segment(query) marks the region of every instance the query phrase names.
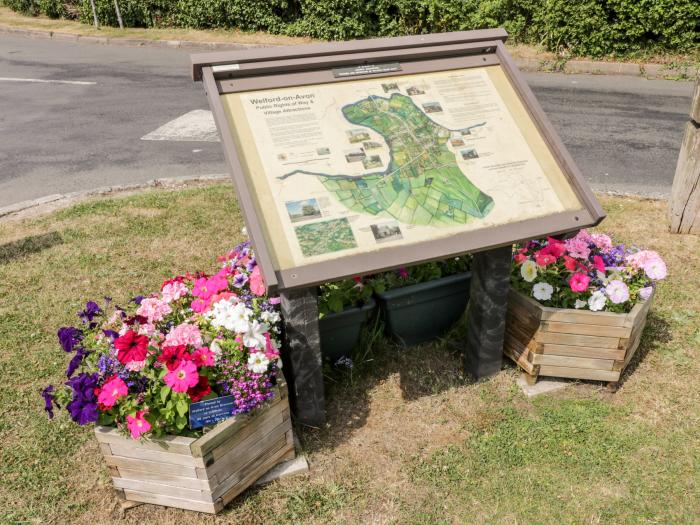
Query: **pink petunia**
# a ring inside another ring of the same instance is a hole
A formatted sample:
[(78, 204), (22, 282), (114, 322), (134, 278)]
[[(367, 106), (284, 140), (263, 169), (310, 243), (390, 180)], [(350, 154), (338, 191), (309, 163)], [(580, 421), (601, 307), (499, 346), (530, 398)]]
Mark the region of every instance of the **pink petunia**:
[(194, 312), (199, 313), (203, 313), (207, 311), (211, 305), (210, 303), (210, 299), (206, 299), (197, 298), (192, 301), (190, 307)]
[(207, 347), (202, 347), (195, 350), (192, 354), (192, 360), (198, 367), (205, 366), (213, 366), (215, 362), (214, 357), (214, 353)]
[(150, 423), (145, 419), (143, 410), (135, 412), (135, 415), (126, 415), (127, 427), (131, 434), (133, 440), (139, 439), (142, 434), (148, 432), (151, 428)]
[(146, 317), (150, 324), (160, 321), (167, 315), (171, 313), (172, 309), (166, 301), (151, 297), (142, 299), (142, 300), (136, 312), (139, 315)]
[(178, 393), (185, 392), (190, 388), (195, 386), (199, 381), (199, 377), (196, 365), (191, 361), (182, 360), (177, 368), (167, 373), (164, 377), (164, 381), (173, 391)]
[(259, 266), (255, 266), (249, 277), (250, 287), (251, 290), (255, 295), (260, 296), (264, 295), (266, 291), (266, 287)]
[(613, 304), (620, 304), (626, 302), (629, 298), (629, 290), (627, 286), (623, 281), (619, 280), (612, 280), (605, 288), (605, 293)]
[(608, 235), (604, 234), (599, 234), (595, 233), (590, 235), (592, 241), (598, 249), (602, 250), (602, 251), (606, 252), (612, 249), (612, 240)]
[(579, 272), (575, 272), (571, 277), (569, 281), (569, 285), (572, 291), (578, 293), (587, 291), (590, 281), (590, 277), (587, 275)]
[(113, 376), (104, 383), (98, 394), (98, 403), (107, 408), (113, 407), (118, 399), (128, 394), (128, 388), (124, 381), (117, 376)]
[(171, 282), (164, 285), (161, 294), (164, 301), (169, 303), (175, 301), (188, 294), (189, 290), (186, 285), (181, 282)]
[(200, 331), (197, 326), (186, 323), (181, 324), (176, 326), (166, 335), (165, 342), (165, 346), (190, 345), (196, 347), (202, 347), (202, 339)]

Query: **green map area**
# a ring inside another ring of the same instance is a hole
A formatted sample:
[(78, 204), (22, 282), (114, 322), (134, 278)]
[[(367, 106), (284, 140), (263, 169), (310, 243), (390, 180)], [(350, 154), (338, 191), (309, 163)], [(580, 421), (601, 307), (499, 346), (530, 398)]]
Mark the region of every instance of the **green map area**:
[(410, 97), (400, 94), (394, 94), (388, 98), (372, 96), (342, 107), (343, 116), (352, 124), (368, 127), (382, 135), (390, 148), (391, 160), (385, 171), (360, 176), (334, 175), (298, 170), (285, 175), (281, 179), (300, 174), (318, 177), (328, 191), (350, 210), (375, 215), (386, 214), (405, 224), (448, 226), (467, 223), (472, 218), (484, 218), (493, 207), (493, 199), (477, 188), (460, 169), (453, 154), (446, 146), (452, 131), (437, 124), (418, 108)]

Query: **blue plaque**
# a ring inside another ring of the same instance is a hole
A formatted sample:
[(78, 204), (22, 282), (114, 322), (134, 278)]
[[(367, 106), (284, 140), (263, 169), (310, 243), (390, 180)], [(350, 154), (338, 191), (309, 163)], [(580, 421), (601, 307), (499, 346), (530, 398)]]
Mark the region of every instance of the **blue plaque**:
[(236, 406), (234, 396), (225, 396), (190, 404), (189, 411), (190, 428), (194, 429), (212, 425), (222, 420), (232, 417)]

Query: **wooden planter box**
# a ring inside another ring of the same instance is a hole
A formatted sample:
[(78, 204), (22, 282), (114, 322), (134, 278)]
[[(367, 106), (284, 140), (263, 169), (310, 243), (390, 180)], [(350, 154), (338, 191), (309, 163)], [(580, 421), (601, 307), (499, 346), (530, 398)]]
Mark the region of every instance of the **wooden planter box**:
[(198, 439), (180, 436), (168, 436), (158, 439), (138, 441), (125, 437), (113, 427), (96, 427), (95, 433), (112, 476), (115, 488), (121, 497), (127, 500), (211, 513), (216, 513), (279, 462), (294, 458), (293, 437), (286, 386), (281, 385), (270, 403), (247, 414), (233, 417), (222, 422)]
[(545, 307), (533, 299), (511, 289), (509, 296), (504, 351), (525, 373), (529, 383), (534, 384), (539, 376), (548, 376), (606, 381), (615, 389), (622, 372), (633, 356), (639, 344), (653, 296), (636, 304), (628, 314)]

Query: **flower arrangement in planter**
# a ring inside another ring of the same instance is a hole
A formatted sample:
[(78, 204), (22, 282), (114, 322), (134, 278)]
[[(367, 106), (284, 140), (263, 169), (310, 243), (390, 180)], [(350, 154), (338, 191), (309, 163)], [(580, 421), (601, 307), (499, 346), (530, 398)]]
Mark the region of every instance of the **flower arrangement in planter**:
[(608, 235), (581, 230), (576, 236), (564, 241), (552, 238), (530, 241), (517, 249), (514, 255), (505, 346), (505, 351), (529, 376), (531, 383), (540, 375), (602, 380), (616, 382), (638, 346), (657, 282), (667, 276), (666, 265), (658, 253), (649, 250), (629, 249), (622, 245), (615, 245)]
[[(266, 296), (260, 272), (248, 243), (244, 243), (222, 258), (223, 266), (215, 275), (189, 274), (166, 280), (158, 293), (134, 298), (124, 309), (107, 298), (102, 306), (91, 300), (79, 314), (81, 326), (59, 328), (58, 337), (63, 351), (72, 356), (66, 372), (67, 380), (59, 389), (49, 385), (43, 392), (47, 413), (53, 418), (54, 404), (66, 408), (72, 420), (82, 426), (93, 422), (116, 486), (127, 499), (205, 511), (214, 513), (280, 460), (294, 454), (288, 403), (281, 368), (278, 339), (280, 331), (279, 299)], [(192, 403), (219, 398), (230, 403), (229, 417), (204, 434), (188, 425)], [(246, 433), (260, 432), (252, 439), (246, 437)]]
[(469, 295), (471, 256), (461, 256), (442, 261), (426, 263), (372, 276), (368, 279), (374, 290), (386, 323), (385, 328), (387, 335), (405, 345), (414, 345), (434, 339), (445, 333), (464, 313)]
[(376, 304), (373, 298), (373, 288), (367, 280), (360, 277), (325, 284), (319, 287), (319, 325), (322, 355), (332, 364), (346, 363), (352, 350), (358, 343), (363, 325), (375, 310)]

